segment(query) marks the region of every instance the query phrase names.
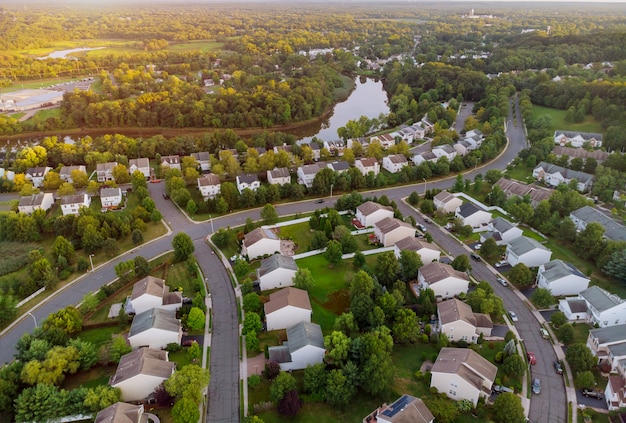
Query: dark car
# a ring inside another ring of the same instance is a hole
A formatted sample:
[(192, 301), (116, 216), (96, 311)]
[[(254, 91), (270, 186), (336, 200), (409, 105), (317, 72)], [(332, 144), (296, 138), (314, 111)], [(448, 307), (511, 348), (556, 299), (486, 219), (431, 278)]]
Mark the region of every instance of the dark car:
[(320, 204), (318, 203), (324, 203), (324, 199), (320, 199), (316, 200), (316, 203)]
[(604, 399), (604, 394), (601, 392), (586, 388), (582, 390), (582, 394), (585, 396), (592, 398), (599, 399)]
[(560, 361), (554, 361), (553, 364), (553, 366), (557, 374), (563, 374), (563, 369), (561, 364)]
[(163, 194), (163, 198), (165, 199), (169, 199), (169, 195), (168, 194), (164, 192)]
[(480, 256), (478, 254), (474, 253), (472, 253), (471, 256), (474, 260), (479, 261), (481, 260)]

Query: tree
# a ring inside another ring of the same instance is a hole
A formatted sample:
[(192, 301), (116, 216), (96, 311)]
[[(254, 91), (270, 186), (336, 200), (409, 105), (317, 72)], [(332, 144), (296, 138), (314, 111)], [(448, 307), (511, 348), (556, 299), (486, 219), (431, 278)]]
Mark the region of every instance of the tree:
[(510, 281), (514, 284), (519, 287), (525, 287), (530, 286), (533, 282), (534, 277), (530, 269), (526, 265), (522, 263), (517, 263), (511, 270), (508, 277)]
[(108, 237), (103, 243), (102, 247), (105, 254), (105, 255), (109, 258), (115, 257), (119, 252), (119, 246), (116, 239)]
[(90, 342), (84, 341), (79, 338), (69, 339), (67, 346), (75, 348), (78, 352), (80, 364), (80, 369), (85, 371), (88, 370), (96, 364), (98, 359), (98, 356), (96, 348), (94, 344)]
[(626, 249), (622, 249), (613, 253), (608, 261), (604, 266), (602, 270), (605, 274), (613, 276), (620, 280), (622, 283), (626, 282)]
[(325, 361), (337, 367), (340, 367), (347, 361), (352, 343), (352, 340), (343, 332), (335, 330), (331, 334), (326, 336), (324, 340), (327, 352), (325, 356)]
[(410, 204), (413, 206), (417, 206), (420, 198), (418, 193), (415, 191), (414, 191), (409, 195), (408, 200), (409, 204)]
[(73, 245), (66, 238), (62, 236), (58, 236), (55, 240), (53, 246), (54, 257), (64, 257), (67, 261), (67, 263), (73, 263), (75, 258), (75, 251)]
[(118, 164), (113, 168), (112, 173), (113, 177), (115, 180), (117, 184), (125, 184), (131, 182), (131, 177), (126, 166), (122, 164)]
[(195, 249), (193, 242), (190, 236), (185, 233), (181, 232), (176, 234), (172, 242), (172, 246), (174, 250), (174, 260), (178, 262), (185, 261), (194, 253)]
[(200, 414), (197, 402), (190, 398), (184, 397), (178, 400), (172, 408), (171, 412), (174, 423), (198, 423), (200, 416)]
[(310, 290), (314, 285), (314, 280), (310, 270), (307, 268), (299, 268), (294, 276), (293, 280), (295, 288), (306, 290)]
[(168, 393), (179, 400), (182, 398), (187, 398), (194, 401), (197, 409), (197, 405), (201, 400), (203, 389), (208, 385), (210, 378), (209, 371), (195, 364), (190, 364), (178, 370), (164, 382), (164, 386)]
[(422, 265), (421, 257), (414, 251), (408, 250), (402, 250), (400, 253), (399, 265), (400, 269), (400, 277), (404, 282), (408, 282), (417, 279), (419, 269)]
[(246, 314), (243, 325), (243, 331), (242, 331), (244, 335), (250, 332), (254, 332), (259, 333), (262, 329), (262, 323), (260, 317), (257, 313), (252, 312)]
[(420, 211), (424, 214), (432, 214), (435, 210), (433, 201), (429, 199), (425, 199), (421, 204), (420, 207)]
[(45, 258), (41, 258), (31, 264), (30, 268), (30, 272), (29, 279), (38, 287), (53, 287), (56, 282), (56, 276), (54, 271), (49, 261)]
[(567, 322), (567, 318), (563, 312), (557, 311), (551, 315), (550, 321), (555, 327), (559, 327)]
[(577, 229), (574, 223), (569, 217), (565, 217), (561, 223), (559, 227), (558, 234), (558, 238), (563, 241), (572, 242), (576, 239), (576, 235)]
[(274, 206), (273, 205), (268, 203), (263, 208), (260, 213), (260, 215), (263, 220), (264, 224), (269, 225), (274, 224), (277, 222), (278, 218), (278, 214)]
[(355, 388), (343, 372), (339, 369), (332, 369), (328, 374), (326, 382), (325, 399), (330, 405), (338, 407), (345, 407), (351, 400), (355, 393)]
[(65, 183), (60, 184), (57, 190), (57, 195), (58, 197), (62, 197), (66, 196), (73, 195), (77, 192), (75, 188), (72, 184), (68, 182), (63, 182)]
[(296, 390), (291, 390), (285, 394), (283, 398), (279, 401), (277, 409), (280, 415), (291, 417), (295, 416), (299, 411), (302, 405)]
[(189, 312), (187, 319), (187, 325), (190, 330), (197, 331), (203, 329), (205, 325), (206, 317), (204, 311), (197, 307), (192, 307)]
[(68, 306), (54, 313), (50, 314), (43, 324), (44, 329), (47, 330), (52, 327), (58, 328), (64, 331), (65, 333), (70, 334), (78, 332), (82, 329), (82, 317), (80, 312), (75, 306)]
[(458, 256), (452, 261), (451, 265), (455, 270), (463, 272), (469, 271), (471, 267), (469, 261), (468, 256), (464, 254)]
[(304, 371), (303, 384), (304, 391), (308, 393), (315, 394), (323, 395), (326, 390), (327, 374), (326, 367), (324, 363), (319, 363), (312, 365), (308, 366)]
[(114, 336), (111, 345), (109, 349), (109, 358), (111, 362), (115, 363), (119, 363), (121, 357), (126, 354), (132, 351), (132, 347), (127, 343), (123, 336)]
[(393, 251), (388, 251), (378, 255), (375, 267), (375, 273), (377, 278), (380, 283), (390, 288), (393, 283), (397, 278), (399, 271), (399, 264), (397, 260)]
[(551, 293), (551, 291), (545, 288), (538, 288), (532, 293), (531, 299), (535, 305), (539, 308), (546, 308), (553, 304), (555, 300)]
[(419, 327), (417, 315), (412, 310), (405, 308), (401, 308), (396, 314), (394, 323), (392, 328), (392, 332), (395, 342), (402, 343), (415, 342), (419, 336)]
[(354, 256), (353, 259), (353, 265), (357, 268), (362, 268), (366, 261), (365, 260), (365, 256), (361, 251), (357, 251)]
[(148, 276), (150, 272), (151, 268), (151, 267), (147, 259), (142, 256), (138, 256), (134, 258), (135, 271), (135, 275), (140, 278), (142, 278)]
[(494, 403), (493, 410), (497, 422), (516, 423), (525, 423), (526, 421), (524, 410), (519, 397), (512, 393), (506, 392), (498, 395)]
[(341, 261), (342, 255), (342, 247), (340, 242), (334, 240), (330, 240), (327, 245), (326, 250), (324, 253), (324, 258), (333, 266), (337, 264)]
[(233, 269), (237, 277), (240, 278), (247, 276), (250, 271), (250, 267), (247, 261), (243, 259), (239, 258), (237, 259), (236, 259), (233, 265)]
[(604, 227), (600, 224), (596, 222), (590, 222), (585, 228), (576, 235), (576, 239), (574, 243), (575, 249), (582, 258), (595, 260), (600, 254), (605, 244), (605, 240), (603, 239)]
[(558, 328), (557, 332), (557, 336), (561, 342), (565, 344), (569, 344), (574, 340), (575, 336), (574, 327), (570, 324), (563, 324)]
[(503, 370), (508, 376), (515, 377), (519, 377), (523, 376), (523, 375), (526, 370), (526, 364), (523, 358), (517, 354), (513, 354), (508, 357), (504, 360), (503, 366)]
[(130, 280), (134, 275), (135, 269), (135, 265), (134, 260), (129, 260), (127, 261), (118, 263), (114, 268), (116, 274), (121, 281), (126, 282)]
[(459, 414), (459, 410), (454, 403), (444, 396), (439, 395), (431, 399), (425, 401), (428, 408), (434, 416), (437, 423), (453, 423), (456, 419)]
[(593, 389), (596, 385), (595, 378), (592, 371), (583, 371), (578, 373), (577, 374), (575, 380), (576, 387), (580, 389), (589, 388)]
[(270, 386), (270, 400), (276, 404), (285, 397), (286, 393), (297, 389), (297, 383), (294, 377), (290, 373), (286, 372), (281, 372), (274, 380)]
[(589, 349), (584, 343), (577, 343), (568, 347), (566, 354), (566, 358), (573, 372), (576, 373), (590, 370), (595, 365), (597, 361)]
[(480, 250), (481, 255), (487, 259), (487, 260), (491, 260), (499, 256), (499, 248), (495, 240), (491, 237), (482, 243)]
[(107, 385), (100, 385), (94, 388), (90, 388), (87, 393), (84, 400), (84, 404), (90, 411), (97, 412), (114, 404), (117, 402), (121, 401), (121, 390)]
[(245, 294), (243, 298), (243, 308), (246, 313), (253, 312), (258, 313), (261, 308), (261, 301), (259, 295), (254, 292), (250, 292), (252, 293)]

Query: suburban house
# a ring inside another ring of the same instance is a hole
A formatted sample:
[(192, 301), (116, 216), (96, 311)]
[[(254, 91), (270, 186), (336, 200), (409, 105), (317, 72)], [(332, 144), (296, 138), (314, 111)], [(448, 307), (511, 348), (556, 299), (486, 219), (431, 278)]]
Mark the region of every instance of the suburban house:
[(84, 193), (83, 194), (79, 194), (67, 196), (61, 198), (61, 206), (62, 212), (64, 216), (70, 214), (74, 215), (78, 215), (81, 208), (85, 207), (89, 208), (91, 204), (91, 198), (88, 194)]
[(504, 245), (523, 235), (523, 231), (518, 227), (502, 217), (497, 217), (487, 225), (487, 232), (482, 233), (480, 237), (480, 242), (484, 242), (489, 238), (493, 238), (496, 242), (497, 245)]
[(237, 175), (236, 180), (238, 190), (241, 194), (245, 189), (249, 189), (255, 192), (260, 186), (260, 181), (257, 174), (240, 174), (242, 175)]
[(466, 132), (464, 139), (470, 141), (474, 142), (476, 144), (476, 148), (480, 147), (482, 144), (483, 138), (484, 140), (483, 134), (480, 130), (476, 129), (473, 129)]
[(122, 402), (118, 402), (97, 412), (94, 423), (147, 423), (148, 421), (147, 416), (144, 416), (144, 408), (142, 404), (138, 405), (130, 404)]
[(429, 162), (436, 163), (438, 159), (438, 157), (431, 151), (426, 151), (419, 154), (414, 155), (412, 158), (413, 163), (417, 166), (425, 162)]
[(266, 321), (266, 326), (268, 331), (288, 328), (300, 322), (311, 322), (312, 309), (307, 291), (291, 287), (287, 287), (271, 294), (268, 302), (264, 304), (264, 308)]
[(287, 342), (281, 346), (269, 347), (269, 359), (278, 363), (283, 371), (305, 369), (307, 366), (322, 363), (326, 352), (322, 331), (320, 326), (310, 322), (302, 321), (292, 326), (287, 329)]
[(333, 161), (335, 162), (331, 162), (327, 163), (327, 167), (335, 172), (339, 174), (346, 173), (350, 168), (350, 166), (348, 162), (344, 161)]
[(31, 182), (34, 187), (39, 188), (43, 186), (45, 175), (53, 169), (50, 167), (34, 167), (32, 168), (28, 168), (25, 173), (25, 179)]
[(180, 156), (176, 155), (170, 155), (168, 156), (162, 156), (161, 159), (161, 166), (167, 167), (171, 169), (176, 169), (181, 170)]
[(456, 151), (458, 156), (464, 157), (472, 151), (473, 144), (470, 142), (466, 140), (461, 140), (452, 145), (454, 146), (453, 147)]
[(570, 263), (557, 259), (539, 266), (537, 277), (537, 283), (538, 287), (548, 289), (553, 296), (575, 295), (588, 288), (590, 279), (586, 276)]
[(323, 146), (334, 156), (339, 157), (343, 156), (345, 147), (345, 145), (344, 141), (340, 140), (336, 140), (332, 141), (324, 141)]
[(441, 349), (431, 371), (431, 388), (436, 388), (440, 393), (444, 393), (453, 400), (459, 400), (468, 399), (476, 408), (479, 398), (489, 398), (491, 394), (491, 389), (497, 374), (497, 367), (471, 349), (461, 348), (446, 348)]
[(198, 164), (199, 168), (199, 169), (202, 173), (207, 172), (209, 172), (211, 168), (210, 158), (210, 154), (207, 152), (199, 152), (195, 153), (191, 153), (191, 157), (195, 159)]
[(614, 411), (626, 407), (626, 359), (620, 359), (616, 368), (618, 374), (610, 374), (608, 382), (604, 393), (607, 406), (610, 411)]
[(568, 321), (581, 321), (585, 320), (586, 321), (589, 317), (587, 305), (586, 301), (578, 297), (568, 297), (570, 298), (560, 299), (558, 307), (559, 311), (563, 312)]
[(197, 179), (198, 188), (204, 200), (216, 198), (214, 197), (221, 192), (221, 188), (220, 179), (218, 175), (211, 173), (209, 173)]
[(392, 155), (386, 156), (383, 159), (382, 167), (391, 173), (396, 173), (400, 172), (403, 167), (408, 166), (408, 162), (405, 156), (401, 154), (396, 154)]
[(437, 312), (441, 333), (445, 334), (450, 341), (464, 341), (470, 343), (476, 343), (481, 335), (486, 336), (490, 336), (493, 328), (493, 322), (488, 314), (474, 313), (469, 305), (455, 298), (453, 298), (437, 304)]
[(602, 328), (610, 326), (620, 325), (626, 323), (626, 301), (618, 296), (607, 291), (597, 286), (593, 286), (579, 293), (579, 298), (584, 299), (587, 305), (589, 316), (588, 318), (591, 325), (597, 325)]
[(141, 348), (121, 357), (115, 374), (110, 378), (109, 385), (114, 388), (119, 388), (121, 391), (121, 398), (125, 401), (141, 401), (147, 398), (166, 380), (174, 373), (175, 369), (176, 363), (168, 361), (168, 352), (164, 351), (147, 348)]
[(262, 260), (260, 267), (256, 270), (257, 278), (261, 291), (293, 285), (293, 279), (299, 268), (292, 257), (279, 254), (273, 254)]
[(122, 192), (120, 188), (102, 188), (100, 192), (101, 204), (103, 208), (114, 208), (119, 206), (122, 202)]
[(272, 170), (267, 170), (267, 180), (269, 184), (274, 185), (283, 185), (291, 183), (291, 176), (289, 170), (286, 168), (275, 168)]
[(390, 405), (384, 404), (375, 410), (363, 419), (362, 423), (433, 423), (435, 420), (433, 415), (421, 399), (405, 394), (400, 397), (400, 398)]
[(356, 216), (355, 216), (363, 227), (370, 227), (379, 221), (385, 218), (395, 216), (392, 208), (388, 206), (384, 206), (380, 204), (371, 201), (367, 201), (356, 208)]
[(326, 167), (326, 163), (316, 163), (300, 166), (297, 170), (298, 184), (304, 185), (308, 188), (312, 188), (313, 181), (318, 172)]
[(413, 143), (414, 140), (417, 133), (416, 129), (410, 126), (405, 125), (401, 125), (398, 129), (397, 135), (401, 137), (403, 141), (407, 142), (409, 144)]
[(383, 134), (371, 137), (371, 142), (376, 142), (377, 140), (386, 151), (389, 147), (390, 147), (396, 144), (396, 141), (394, 137), (389, 134)]
[(249, 260), (266, 255), (270, 255), (281, 251), (281, 243), (279, 238), (271, 229), (263, 228), (257, 228), (245, 235), (242, 245), (242, 255), (247, 256)]
[(96, 169), (97, 181), (99, 182), (114, 181), (113, 173), (113, 169), (119, 164), (116, 162), (109, 162), (105, 163), (99, 163), (96, 165)]
[(387, 217), (374, 224), (374, 233), (379, 242), (385, 247), (393, 246), (395, 243), (406, 237), (415, 237), (415, 228), (409, 224), (393, 217)]
[(596, 208), (589, 206), (585, 206), (571, 212), (569, 216), (576, 226), (577, 231), (581, 231), (585, 230), (588, 224), (594, 222), (599, 223), (605, 230), (602, 236), (614, 241), (626, 241), (626, 227), (619, 223)]
[(418, 286), (420, 290), (431, 288), (434, 292), (436, 297), (443, 299), (451, 298), (457, 296), (462, 293), (467, 293), (469, 285), (469, 277), (467, 273), (458, 271), (446, 264), (438, 262), (431, 262), (421, 267), (418, 272)]
[(317, 142), (311, 141), (313, 142), (308, 143), (308, 145), (311, 149), (313, 154), (313, 157), (315, 161), (319, 160), (321, 157), (321, 148), (322, 148)]
[(157, 308), (154, 308), (135, 315), (132, 322), (128, 336), (128, 341), (132, 348), (135, 349), (145, 346), (155, 349), (164, 349), (170, 343), (180, 344), (182, 337), (182, 328), (180, 322), (176, 317), (176, 311)]
[(462, 200), (456, 196), (444, 190), (440, 192), (434, 196), (433, 201), (434, 206), (437, 210), (442, 212), (446, 214), (453, 213), (463, 204)]
[(614, 372), (618, 366), (618, 362), (626, 357), (626, 324), (594, 329), (589, 330), (587, 341), (587, 346), (598, 360), (597, 364), (601, 367), (606, 367), (610, 366), (610, 372)]
[(129, 162), (128, 170), (131, 175), (136, 171), (138, 171), (142, 173), (146, 179), (150, 179), (151, 171), (149, 160), (148, 158), (139, 158), (137, 159), (130, 159)]
[(544, 162), (540, 162), (533, 171), (533, 177), (538, 180), (542, 181), (548, 185), (554, 187), (556, 187), (561, 184), (568, 184), (572, 181), (575, 180), (577, 184), (576, 187), (579, 192), (587, 192), (591, 187), (593, 179), (593, 175), (578, 171), (571, 170), (563, 167)]
[(442, 251), (434, 244), (415, 238), (415, 236), (408, 236), (395, 243), (394, 248), (394, 255), (399, 259), (402, 251), (407, 250), (416, 252), (420, 257), (423, 264), (425, 264), (439, 260)]
[(182, 291), (177, 291), (171, 292), (163, 279), (158, 278), (151, 276), (147, 276), (134, 284), (133, 289), (126, 308), (127, 313), (131, 313), (140, 314), (155, 308), (167, 310), (175, 311), (182, 306), (183, 300)]
[(602, 134), (596, 133), (588, 133), (568, 131), (556, 130), (554, 134), (554, 143), (563, 146), (570, 145), (573, 147), (583, 147), (586, 143), (589, 147), (598, 148), (602, 146)]
[(455, 217), (460, 219), (463, 225), (468, 225), (474, 228), (479, 228), (486, 225), (493, 219), (491, 213), (481, 209), (473, 203), (469, 202), (465, 202), (455, 211)]
[(536, 240), (524, 236), (520, 236), (507, 244), (505, 255), (505, 259), (509, 265), (514, 266), (519, 263), (523, 263), (528, 267), (537, 267), (550, 261), (552, 252)]
[(532, 206), (536, 207), (541, 201), (549, 199), (553, 192), (552, 190), (544, 187), (541, 187), (535, 184), (524, 184), (515, 180), (503, 178), (501, 178), (496, 183), (504, 193), (507, 199), (514, 197), (528, 197)]
[(457, 153), (456, 149), (450, 144), (441, 144), (443, 145), (439, 145), (432, 148), (432, 152), (438, 159), (442, 157), (446, 157), (449, 161), (451, 161), (456, 157)]
[(86, 176), (86, 167), (83, 165), (79, 165), (75, 166), (64, 166), (60, 169), (59, 174), (60, 177), (62, 181), (71, 183), (75, 182), (72, 179), (71, 173), (74, 171), (79, 171), (85, 174)]
[(355, 161), (355, 167), (360, 171), (363, 176), (367, 176), (368, 173), (372, 172), (375, 176), (379, 174), (380, 170), (380, 164), (376, 158), (363, 158)]
[(41, 193), (28, 196), (21, 197), (18, 204), (18, 213), (32, 214), (36, 210), (47, 210), (51, 208), (54, 202), (54, 197), (52, 193)]
[(590, 159), (594, 159), (598, 163), (602, 163), (608, 158), (609, 154), (608, 152), (599, 150), (594, 150), (590, 151), (583, 148), (576, 148), (560, 146), (555, 146), (552, 151), (552, 153), (559, 157), (565, 156), (568, 157), (568, 162), (575, 158), (579, 158), (585, 160)]

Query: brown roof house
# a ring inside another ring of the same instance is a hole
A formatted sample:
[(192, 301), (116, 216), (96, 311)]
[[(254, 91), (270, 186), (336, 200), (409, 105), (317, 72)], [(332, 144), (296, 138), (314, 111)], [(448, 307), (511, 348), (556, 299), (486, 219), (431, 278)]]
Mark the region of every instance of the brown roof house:
[(94, 423), (148, 423), (148, 416), (144, 413), (144, 409), (143, 405), (135, 405), (122, 402), (118, 402), (100, 411), (96, 416)]
[(493, 323), (489, 315), (480, 313), (474, 313), (469, 305), (454, 298), (437, 304), (437, 310), (441, 332), (445, 334), (449, 340), (454, 341), (462, 340), (471, 343), (476, 343), (480, 335), (486, 336), (490, 336), (493, 328)]
[(420, 257), (423, 264), (429, 263), (433, 261), (438, 261), (441, 255), (441, 250), (435, 245), (422, 240), (419, 240), (413, 236), (404, 238), (397, 242), (394, 247), (394, 255), (399, 259), (401, 255), (401, 251), (407, 250), (416, 252)]
[(166, 380), (174, 373), (175, 367), (175, 363), (168, 361), (168, 352), (146, 348), (142, 348), (122, 356), (115, 373), (110, 379), (109, 383), (111, 387), (120, 389), (122, 393), (121, 398), (125, 401), (139, 401), (147, 398)]
[(363, 176), (367, 176), (371, 171), (376, 177), (380, 172), (380, 164), (376, 158), (363, 158), (355, 161), (355, 167), (360, 171)]
[(209, 173), (202, 177), (198, 178), (197, 182), (198, 188), (202, 195), (204, 200), (212, 199), (221, 192), (221, 185), (219, 176), (213, 173)]
[(374, 224), (374, 233), (380, 243), (381, 243), (386, 247), (392, 246), (397, 242), (407, 237), (415, 237), (415, 228), (409, 224), (392, 217), (387, 217)]
[(183, 297), (180, 291), (171, 292), (163, 279), (147, 276), (134, 284), (131, 296), (130, 296), (126, 310), (127, 312), (132, 313), (139, 314), (154, 308), (158, 308), (168, 310), (176, 310), (182, 306)]
[(363, 423), (433, 423), (435, 419), (433, 415), (421, 399), (406, 394), (401, 397), (390, 405), (384, 404), (369, 415), (363, 419)]
[(242, 255), (247, 256), (251, 260), (266, 255), (270, 255), (281, 251), (281, 243), (279, 237), (270, 229), (261, 227), (253, 230), (245, 235), (242, 247)]
[(367, 201), (356, 208), (356, 217), (359, 221), (363, 227), (370, 227), (381, 220), (388, 217), (392, 218), (394, 215), (393, 209), (391, 207), (382, 205), (371, 201)]
[(153, 308), (136, 315), (133, 320), (128, 336), (128, 341), (134, 349), (146, 346), (155, 349), (163, 349), (170, 343), (180, 343), (182, 336), (182, 328), (180, 322), (176, 317), (176, 311)]
[(467, 293), (469, 285), (469, 278), (467, 274), (456, 270), (449, 265), (438, 262), (432, 262), (421, 267), (418, 272), (418, 282), (420, 289), (425, 289), (429, 288), (433, 290), (436, 297), (444, 299), (450, 298), (457, 296), (461, 293)]
[(302, 321), (311, 322), (312, 309), (307, 291), (292, 287), (286, 287), (270, 295), (270, 300), (264, 304), (264, 308), (266, 319), (266, 325), (268, 331), (288, 328)]
[(442, 191), (433, 198), (433, 203), (436, 209), (446, 214), (453, 213), (460, 207), (463, 203), (461, 199), (446, 191)]
[(480, 397), (488, 398), (491, 394), (491, 388), (495, 380), (497, 372), (497, 367), (471, 349), (457, 348), (442, 348), (431, 370), (431, 388), (436, 388), (440, 393), (444, 393), (453, 400), (461, 400), (466, 399), (472, 402), (475, 408)]

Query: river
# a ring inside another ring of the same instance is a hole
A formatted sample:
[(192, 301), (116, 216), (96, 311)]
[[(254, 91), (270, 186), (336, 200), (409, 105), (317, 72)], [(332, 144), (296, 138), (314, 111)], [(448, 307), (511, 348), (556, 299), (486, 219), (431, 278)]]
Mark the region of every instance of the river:
[(51, 58), (56, 59), (61, 58), (65, 58), (69, 55), (73, 53), (88, 51), (102, 49), (106, 47), (98, 47), (96, 48), (78, 48), (56, 51), (54, 51), (48, 55), (47, 56), (38, 58), (39, 60), (43, 60)]

